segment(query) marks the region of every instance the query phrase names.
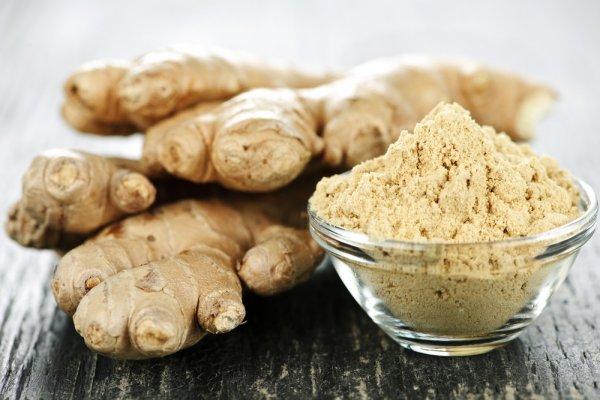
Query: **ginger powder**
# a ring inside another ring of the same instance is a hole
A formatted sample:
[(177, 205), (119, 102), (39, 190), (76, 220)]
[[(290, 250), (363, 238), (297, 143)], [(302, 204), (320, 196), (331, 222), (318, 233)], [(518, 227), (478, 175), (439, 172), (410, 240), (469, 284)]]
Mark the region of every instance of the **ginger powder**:
[(309, 205), (319, 217), (333, 225), (363, 233), (377, 240), (389, 239), (414, 242), (471, 243), (460, 248), (449, 247), (415, 261), (416, 254), (385, 254), (387, 261), (377, 268), (358, 264), (351, 265), (355, 273), (393, 313), (413, 328), (436, 334), (468, 336), (482, 334), (500, 327), (523, 307), (547, 278), (546, 266), (535, 260), (536, 247), (506, 250), (481, 247), (479, 243), (529, 236), (564, 225), (578, 216), (578, 191), (566, 171), (560, 169), (553, 159), (534, 154), (528, 145), (513, 143), (508, 136), (477, 124), (459, 104), (439, 104), (416, 126), (413, 133), (404, 130), (383, 156), (362, 163), (346, 174), (324, 178), (318, 185)]

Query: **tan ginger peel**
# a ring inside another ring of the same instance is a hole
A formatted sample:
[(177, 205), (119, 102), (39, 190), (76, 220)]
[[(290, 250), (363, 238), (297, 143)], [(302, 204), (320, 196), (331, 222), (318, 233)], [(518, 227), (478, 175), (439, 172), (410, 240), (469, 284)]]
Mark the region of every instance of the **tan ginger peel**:
[(161, 168), (178, 177), (195, 182), (215, 182), (233, 189), (252, 192), (267, 191), (284, 186), (304, 171), (312, 160), (332, 168), (349, 167), (382, 154), (404, 129), (410, 129), (440, 101), (455, 101), (465, 105), (479, 122), (491, 125), (518, 139), (527, 139), (532, 136), (537, 122), (548, 110), (556, 95), (552, 89), (515, 75), (463, 60), (451, 61), (420, 57), (398, 57), (369, 62), (348, 71), (342, 79), (310, 89), (254, 89), (241, 94), (213, 109), (204, 108), (188, 111), (186, 119), (176, 115), (173, 120), (147, 132), (143, 160), (156, 168)]
[(81, 151), (65, 149), (52, 149), (44, 152), (36, 157), (22, 178), (22, 197), (10, 210), (6, 228), (8, 235), (16, 241), (25, 246), (43, 248), (50, 248), (59, 246), (65, 235), (89, 235), (101, 227), (126, 215), (143, 211), (153, 204), (156, 194), (156, 189), (149, 179), (137, 170), (142, 169), (136, 161), (116, 158), (107, 158)]
[(310, 87), (332, 80), (337, 75), (311, 71), (280, 62), (263, 60), (244, 53), (215, 48), (208, 49), (191, 46), (178, 46), (148, 53), (131, 62), (120, 60), (116, 61), (104, 60), (90, 62), (71, 75), (64, 86), (65, 100), (62, 109), (63, 116), (68, 123), (80, 131), (99, 134), (126, 134), (145, 129), (177, 111), (202, 102), (226, 99), (252, 88), (261, 87)]
[(322, 256), (322, 250), (312, 239), (304, 227), (306, 222), (302, 211), (308, 195), (301, 194), (314, 188), (314, 181), (306, 188), (288, 188), (284, 192), (254, 197), (222, 194), (219, 198), (181, 200), (156, 208), (149, 212), (127, 218), (109, 226), (96, 236), (67, 253), (58, 264), (52, 283), (52, 289), (59, 307), (73, 316), (75, 326), (90, 348), (103, 354), (118, 358), (136, 359), (164, 356), (194, 344), (206, 333), (225, 333), (243, 322), (245, 311), (242, 301), (242, 282), (251, 292), (266, 296), (280, 293), (309, 278)]

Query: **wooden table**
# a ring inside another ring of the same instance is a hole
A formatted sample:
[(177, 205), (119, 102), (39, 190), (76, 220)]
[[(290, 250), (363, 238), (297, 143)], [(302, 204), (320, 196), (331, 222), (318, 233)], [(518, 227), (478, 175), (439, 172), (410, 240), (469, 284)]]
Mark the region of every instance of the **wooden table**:
[[(0, 235), (0, 398), (196, 398), (381, 398), (409, 397), (454, 398), (600, 397), (600, 235), (596, 235), (582, 251), (575, 267), (542, 316), (517, 340), (504, 348), (482, 356), (467, 358), (438, 358), (405, 351), (384, 335), (357, 306), (330, 267), (321, 270), (310, 282), (275, 298), (247, 297), (248, 323), (230, 334), (204, 339), (199, 345), (168, 358), (143, 362), (118, 362), (88, 352), (68, 318), (56, 308), (48, 283), (57, 259), (52, 253), (22, 249)], [(18, 196), (20, 177), (33, 155), (42, 149), (59, 146), (81, 147), (100, 152), (128, 154), (137, 152), (141, 138), (100, 138), (75, 134), (58, 117), (62, 80), (80, 62), (99, 57), (128, 57), (159, 46), (186, 41), (214, 44), (316, 64), (349, 65), (372, 57), (407, 52), (428, 52), (436, 54), (462, 54), (536, 76), (556, 86), (563, 98), (552, 116), (541, 125), (534, 148), (557, 156), (561, 163), (598, 189), (600, 185), (600, 47), (599, 2), (467, 2), (428, 3), (312, 1), (221, 2), (99, 1), (63, 1), (3, 0), (0, 6), (0, 209), (3, 213)]]

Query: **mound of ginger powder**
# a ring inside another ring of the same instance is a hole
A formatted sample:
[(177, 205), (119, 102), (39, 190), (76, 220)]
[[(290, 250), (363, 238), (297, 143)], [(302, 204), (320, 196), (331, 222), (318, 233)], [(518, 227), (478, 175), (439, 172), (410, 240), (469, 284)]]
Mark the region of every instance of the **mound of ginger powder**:
[(486, 242), (530, 236), (564, 225), (578, 216), (579, 194), (568, 173), (560, 168), (553, 159), (535, 155), (528, 145), (514, 143), (505, 133), (496, 133), (493, 128), (478, 125), (459, 104), (441, 104), (432, 110), (415, 128), (413, 133), (404, 130), (383, 156), (362, 163), (346, 174), (323, 178), (309, 202), (311, 210), (330, 224), (368, 235), (371, 239), (433, 243), (438, 242), (465, 243), (460, 246), (440, 245), (424, 251), (366, 249), (379, 263), (376, 267), (354, 263), (350, 265), (356, 275), (395, 315), (413, 328), (433, 334), (471, 336), (484, 334), (500, 327), (521, 309), (550, 278), (552, 266), (534, 258), (544, 249), (542, 244), (511, 247), (487, 246)]

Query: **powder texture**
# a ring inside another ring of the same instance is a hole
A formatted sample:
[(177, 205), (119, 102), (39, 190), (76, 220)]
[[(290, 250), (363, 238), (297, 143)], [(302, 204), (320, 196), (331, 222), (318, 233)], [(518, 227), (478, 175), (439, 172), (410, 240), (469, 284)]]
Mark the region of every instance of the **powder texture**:
[(563, 279), (573, 259), (572, 253), (540, 257), (546, 247), (545, 243), (496, 246), (486, 242), (530, 235), (558, 227), (578, 217), (578, 192), (569, 175), (550, 158), (536, 156), (528, 146), (513, 143), (505, 134), (478, 125), (463, 108), (456, 104), (440, 104), (417, 125), (413, 133), (404, 131), (384, 156), (362, 163), (347, 174), (322, 179), (310, 201), (310, 208), (329, 223), (366, 234), (373, 238), (421, 242), (447, 241), (426, 247), (409, 244), (398, 247), (367, 245), (362, 249), (376, 264), (345, 258), (343, 252), (333, 257), (334, 265), (359, 303), (364, 303), (365, 296), (378, 299), (368, 307), (377, 307), (374, 319), (386, 328), (389, 320), (378, 316), (391, 314), (398, 319), (392, 325), (395, 332), (407, 330), (409, 337), (422, 333), (455, 337), (495, 337), (497, 329), (511, 325), (511, 318), (518, 314), (518, 323), (534, 317), (540, 303), (547, 301), (547, 293)]
[(552, 159), (535, 155), (529, 146), (515, 143), (505, 134), (495, 132), (493, 128), (479, 126), (459, 104), (439, 104), (414, 128), (414, 133), (403, 131), (397, 142), (391, 145), (385, 155), (360, 164), (348, 174), (322, 179), (310, 201), (311, 208), (323, 219), (334, 225), (361, 232), (378, 239), (421, 241), (479, 242), (526, 236), (552, 229), (568, 222), (578, 215), (578, 192), (566, 173)]
[[(565, 262), (549, 263), (531, 263), (529, 268), (497, 273), (492, 276), (473, 274), (438, 274), (419, 270), (411, 271), (402, 268), (390, 269), (376, 269), (354, 263), (343, 263), (334, 259), (337, 269), (346, 270), (358, 280), (363, 288), (362, 296), (367, 292), (382, 303), (382, 307), (400, 320), (395, 326), (399, 329), (403, 324), (409, 329), (428, 334), (466, 337), (483, 336), (501, 327), (520, 311), (522, 320), (531, 312), (527, 304), (536, 304), (538, 297), (545, 292), (541, 289), (553, 285), (560, 276), (564, 276), (568, 267)], [(457, 261), (451, 257), (446, 257), (445, 262), (455, 266)]]

